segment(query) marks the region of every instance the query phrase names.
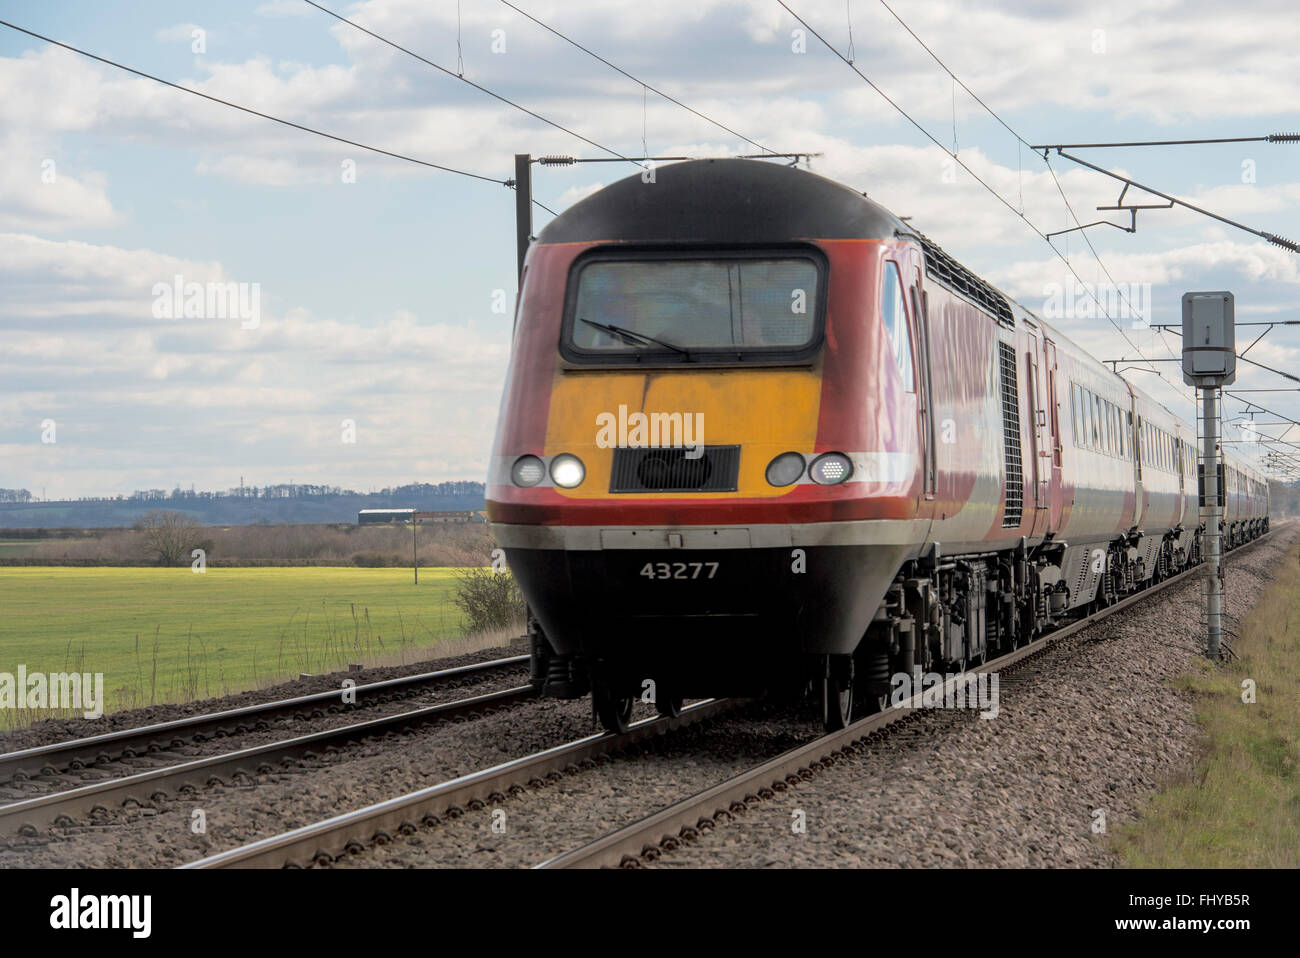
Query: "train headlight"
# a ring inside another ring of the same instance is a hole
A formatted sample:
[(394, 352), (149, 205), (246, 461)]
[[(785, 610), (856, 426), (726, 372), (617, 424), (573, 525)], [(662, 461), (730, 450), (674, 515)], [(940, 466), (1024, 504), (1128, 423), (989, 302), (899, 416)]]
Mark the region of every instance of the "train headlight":
[(813, 460), (809, 470), (810, 477), (817, 483), (824, 485), (832, 485), (841, 483), (847, 480), (852, 474), (852, 463), (843, 453), (831, 452), (822, 455)]
[(540, 482), (545, 476), (545, 468), (541, 459), (533, 455), (525, 455), (516, 460), (511, 471), (512, 480), (517, 485), (523, 487), (533, 486)]
[(779, 455), (770, 462), (766, 470), (766, 480), (775, 487), (784, 487), (796, 482), (803, 474), (805, 466), (804, 458), (797, 452), (787, 452)]
[(585, 477), (585, 466), (579, 458), (571, 454), (564, 453), (557, 456), (552, 460), (550, 468), (551, 477), (556, 485), (565, 488), (573, 488), (581, 484)]

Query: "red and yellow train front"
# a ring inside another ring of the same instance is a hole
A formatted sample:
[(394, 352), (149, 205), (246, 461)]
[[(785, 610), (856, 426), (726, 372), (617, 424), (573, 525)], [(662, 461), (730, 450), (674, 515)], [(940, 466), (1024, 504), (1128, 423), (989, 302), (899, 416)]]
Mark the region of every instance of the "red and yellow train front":
[[(743, 236), (690, 236), (691, 215), (681, 213), (682, 236), (550, 241), (546, 232), (529, 254), (488, 488), (488, 518), (533, 614), (555, 652), (590, 662), (625, 684), (653, 678), (686, 695), (728, 694), (765, 688), (812, 655), (849, 654), (858, 644), (899, 566), (921, 540), (918, 395), (894, 344), (908, 337), (901, 290), (895, 291), (908, 245), (887, 236), (819, 238), (768, 236), (766, 242), (745, 242)], [(673, 220), (672, 207), (703, 202), (693, 180), (675, 188), (662, 170), (655, 215)]]

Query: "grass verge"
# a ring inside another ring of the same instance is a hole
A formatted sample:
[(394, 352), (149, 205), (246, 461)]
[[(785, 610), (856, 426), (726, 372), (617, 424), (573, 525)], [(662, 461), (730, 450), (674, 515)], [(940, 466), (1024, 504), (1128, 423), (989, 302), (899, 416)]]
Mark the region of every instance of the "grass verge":
[[(422, 569), (417, 587), (410, 570), (335, 568), (211, 568), (199, 575), (188, 569), (30, 567), (0, 569), (0, 671), (15, 675), (22, 664), (31, 673), (104, 673), (105, 711), (187, 701), (264, 687), (305, 672), (314, 674), (346, 668), (347, 664), (392, 665), (457, 654), (500, 642), (501, 636), (465, 636), (463, 617), (454, 604), (457, 568)], [(0, 729), (18, 727), (43, 718), (70, 717), (76, 712), (0, 708)]]
[[(1240, 637), (1229, 638), (1239, 658), (1223, 667), (1200, 662), (1178, 685), (1197, 694), (1197, 718), (1207, 735), (1207, 749), (1194, 774), (1157, 794), (1139, 823), (1117, 835), (1117, 849), (1125, 866), (1143, 868), (1294, 868), (1300, 865), (1300, 569), (1291, 550), (1287, 550), (1274, 581), (1242, 623)], [(1254, 682), (1254, 703), (1242, 701), (1249, 682)]]

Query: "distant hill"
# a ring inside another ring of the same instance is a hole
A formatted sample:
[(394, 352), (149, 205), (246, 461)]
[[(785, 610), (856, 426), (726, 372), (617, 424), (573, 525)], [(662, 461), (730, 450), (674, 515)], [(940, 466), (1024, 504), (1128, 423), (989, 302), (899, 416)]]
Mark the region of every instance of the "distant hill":
[(425, 511), (480, 510), (486, 506), (483, 482), (448, 482), (435, 484), (412, 484), (368, 494), (328, 487), (292, 485), (235, 489), (222, 493), (152, 490), (115, 498), (56, 501), (33, 501), (25, 490), (0, 490), (0, 528), (65, 528), (130, 527), (145, 513), (159, 508), (185, 513), (203, 525), (244, 525), (262, 522), (280, 524), (355, 523), (361, 509), (410, 507)]

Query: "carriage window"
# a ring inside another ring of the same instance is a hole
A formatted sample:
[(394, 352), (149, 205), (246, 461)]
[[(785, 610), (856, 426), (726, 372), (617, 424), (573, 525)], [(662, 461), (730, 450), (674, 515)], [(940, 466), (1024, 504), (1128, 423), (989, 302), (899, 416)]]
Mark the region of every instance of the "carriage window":
[(1081, 430), (1080, 419), (1080, 400), (1079, 396), (1080, 388), (1077, 383), (1071, 383), (1071, 403), (1072, 421), (1073, 441), (1076, 446), (1080, 445)]
[(1094, 415), (1092, 432), (1093, 442), (1093, 448), (1098, 451), (1102, 451), (1101, 412), (1101, 402), (1100, 398), (1093, 395), (1093, 411)]
[(890, 339), (894, 358), (906, 391), (914, 391), (911, 347), (902, 283), (897, 265), (892, 262), (887, 262), (882, 287), (881, 312), (882, 320)]

